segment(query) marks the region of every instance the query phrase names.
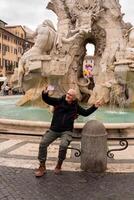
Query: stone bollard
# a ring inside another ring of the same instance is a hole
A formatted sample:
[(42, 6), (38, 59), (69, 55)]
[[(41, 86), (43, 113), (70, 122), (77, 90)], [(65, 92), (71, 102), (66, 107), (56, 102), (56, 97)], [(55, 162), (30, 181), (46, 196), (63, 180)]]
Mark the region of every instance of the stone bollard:
[(81, 148), (81, 169), (85, 171), (94, 172), (103, 172), (106, 170), (107, 166), (107, 133), (105, 128), (103, 124), (100, 122), (96, 120), (91, 120), (85, 124), (82, 131)]

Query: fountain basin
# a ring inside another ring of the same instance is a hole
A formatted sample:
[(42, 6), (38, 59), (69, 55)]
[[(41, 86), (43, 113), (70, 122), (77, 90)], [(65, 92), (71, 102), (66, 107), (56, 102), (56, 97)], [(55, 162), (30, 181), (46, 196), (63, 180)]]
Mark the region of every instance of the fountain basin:
[[(42, 135), (45, 131), (45, 130), (49, 128), (52, 115), (52, 113), (48, 111), (48, 109), (33, 107), (32, 106), (26, 107), (20, 107), (16, 106), (16, 102), (19, 100), (20, 96), (9, 96), (5, 97), (1, 97), (0, 100), (0, 110), (1, 108), (0, 117), (0, 132), (3, 133), (27, 134), (36, 135)], [(130, 137), (134, 135), (134, 110), (132, 109), (118, 109), (114, 110), (109, 108), (99, 108), (96, 112), (91, 115), (87, 117), (83, 117), (81, 116), (77, 119), (75, 123), (74, 130), (75, 134), (80, 136), (81, 131), (83, 127), (86, 122), (92, 119), (95, 119), (101, 121), (104, 125), (108, 133), (108, 137), (112, 137), (116, 136), (120, 137), (124, 136), (126, 137)]]
[[(7, 119), (35, 121), (50, 122), (52, 117), (52, 114), (50, 110), (48, 109), (30, 106), (26, 106), (20, 107), (22, 106), (16, 106), (16, 102), (20, 99), (20, 96), (4, 96), (0, 98), (0, 119)], [(103, 107), (101, 108), (100, 108), (95, 112), (91, 115), (87, 117), (79, 116), (77, 120), (75, 121), (78, 123), (84, 123), (92, 119), (95, 119), (100, 121), (104, 123), (133, 123), (134, 121), (134, 109), (130, 109), (110, 108)]]

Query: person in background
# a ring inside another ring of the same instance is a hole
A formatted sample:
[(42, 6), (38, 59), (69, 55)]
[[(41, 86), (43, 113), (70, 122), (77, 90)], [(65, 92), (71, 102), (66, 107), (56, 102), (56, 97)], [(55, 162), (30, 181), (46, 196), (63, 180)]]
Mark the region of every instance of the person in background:
[(4, 88), (4, 95), (8, 95), (9, 93), (10, 88), (8, 84), (9, 83), (7, 83)]
[(101, 105), (101, 101), (98, 101), (88, 109), (85, 109), (79, 105), (78, 101), (76, 98), (76, 91), (73, 89), (69, 89), (67, 93), (63, 96), (59, 98), (49, 97), (49, 92), (50, 90), (54, 90), (54, 86), (49, 86), (43, 90), (42, 93), (42, 97), (43, 101), (50, 105), (54, 106), (53, 116), (52, 119), (50, 127), (43, 136), (39, 146), (39, 150), (38, 157), (40, 163), (38, 169), (36, 169), (35, 174), (36, 177), (40, 177), (44, 175), (46, 171), (47, 147), (58, 138), (61, 138), (61, 141), (59, 147), (58, 161), (56, 166), (55, 169), (55, 174), (59, 174), (61, 172), (61, 168), (64, 160), (66, 157), (67, 149), (72, 139), (72, 133), (74, 124), (74, 120), (79, 116), (77, 115), (87, 116), (93, 113)]

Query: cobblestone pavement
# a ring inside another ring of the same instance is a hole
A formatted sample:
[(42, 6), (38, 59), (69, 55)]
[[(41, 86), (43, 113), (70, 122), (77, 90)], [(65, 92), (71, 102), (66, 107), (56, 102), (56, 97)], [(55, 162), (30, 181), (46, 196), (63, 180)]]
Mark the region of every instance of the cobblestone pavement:
[[(108, 160), (108, 168), (106, 172), (101, 174), (82, 172), (80, 169), (80, 162), (79, 158), (74, 158), (74, 151), (69, 150), (66, 161), (64, 162), (62, 175), (54, 175), (53, 168), (55, 167), (57, 154), (59, 141), (57, 141), (50, 146), (49, 149), (47, 166), (48, 170), (47, 174), (40, 178), (35, 178), (34, 174), (34, 170), (38, 165), (37, 156), (38, 150), (38, 146), (40, 139), (39, 137), (20, 136), (16, 136), (0, 135), (0, 200), (71, 200), (117, 200), (134, 200), (134, 142), (131, 142), (128, 148), (124, 151), (115, 153), (115, 159)], [(71, 145), (74, 147), (80, 147), (80, 143), (74, 140)], [(115, 144), (109, 144), (110, 148), (117, 145)]]

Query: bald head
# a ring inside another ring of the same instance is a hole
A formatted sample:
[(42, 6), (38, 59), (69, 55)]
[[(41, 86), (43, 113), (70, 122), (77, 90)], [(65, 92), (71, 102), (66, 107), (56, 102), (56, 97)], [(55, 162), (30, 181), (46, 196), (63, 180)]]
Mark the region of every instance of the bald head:
[(76, 91), (73, 89), (69, 89), (68, 92), (70, 94), (75, 98), (76, 98)]
[(68, 103), (72, 103), (76, 98), (76, 91), (73, 89), (69, 89), (66, 95), (66, 100)]

